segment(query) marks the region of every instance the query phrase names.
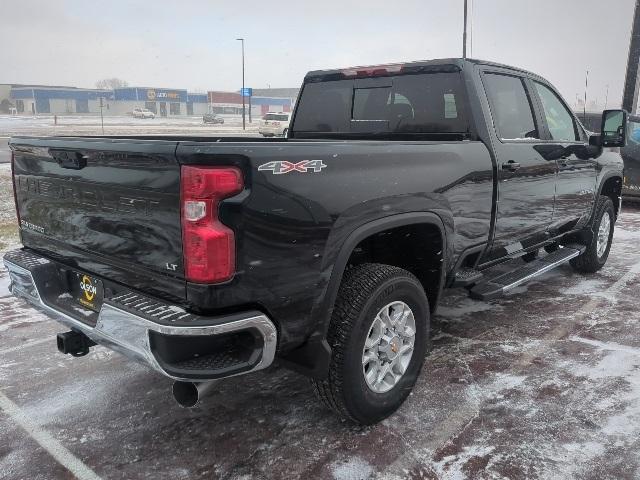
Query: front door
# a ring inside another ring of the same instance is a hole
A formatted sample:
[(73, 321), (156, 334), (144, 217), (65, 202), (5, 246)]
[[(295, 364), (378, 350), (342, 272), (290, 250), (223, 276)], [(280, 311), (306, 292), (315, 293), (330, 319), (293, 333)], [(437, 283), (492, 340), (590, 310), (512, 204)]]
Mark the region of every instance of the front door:
[(495, 134), (493, 141), (497, 164), (498, 185), (497, 190), (498, 199), (493, 242), (482, 260), (483, 262), (495, 260), (510, 255), (516, 254), (526, 248), (544, 241), (547, 237), (554, 210), (555, 182), (557, 167), (555, 161), (545, 159), (536, 148), (544, 143), (534, 101), (525, 78), (516, 75), (499, 72), (485, 72), (482, 77), (488, 99), (494, 126)]
[(546, 129), (544, 135), (548, 142), (545, 146), (545, 150), (558, 166), (555, 205), (551, 229), (553, 235), (563, 233), (584, 226), (589, 220), (595, 199), (597, 179), (596, 149), (589, 147), (585, 132), (579, 126), (572, 113), (557, 93), (547, 85), (532, 79), (532, 84), (539, 102)]

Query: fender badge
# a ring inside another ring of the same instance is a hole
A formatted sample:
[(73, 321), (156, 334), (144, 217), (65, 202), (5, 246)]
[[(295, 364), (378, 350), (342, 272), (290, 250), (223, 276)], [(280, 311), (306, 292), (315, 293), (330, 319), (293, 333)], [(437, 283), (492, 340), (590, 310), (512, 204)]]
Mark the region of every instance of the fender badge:
[(274, 175), (286, 174), (292, 172), (306, 173), (310, 171), (313, 173), (319, 173), (328, 166), (321, 160), (303, 160), (297, 163), (286, 161), (274, 161), (263, 164), (258, 167), (258, 171), (271, 171)]

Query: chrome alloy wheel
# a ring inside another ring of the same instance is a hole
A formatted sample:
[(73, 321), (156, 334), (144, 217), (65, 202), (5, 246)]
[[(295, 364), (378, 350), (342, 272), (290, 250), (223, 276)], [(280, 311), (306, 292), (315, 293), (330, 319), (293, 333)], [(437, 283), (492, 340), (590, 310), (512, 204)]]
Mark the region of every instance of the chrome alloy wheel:
[(402, 301), (396, 301), (385, 306), (377, 313), (369, 330), (364, 346), (362, 358), (362, 365), (364, 377), (369, 388), (376, 393), (384, 393), (392, 389), (399, 381), (407, 369), (413, 354), (416, 331), (415, 317), (410, 307)]
[(603, 216), (602, 216), (597, 235), (597, 239), (596, 250), (598, 258), (601, 258), (604, 254), (606, 250), (608, 245), (611, 228), (611, 221), (610, 214), (606, 210)]

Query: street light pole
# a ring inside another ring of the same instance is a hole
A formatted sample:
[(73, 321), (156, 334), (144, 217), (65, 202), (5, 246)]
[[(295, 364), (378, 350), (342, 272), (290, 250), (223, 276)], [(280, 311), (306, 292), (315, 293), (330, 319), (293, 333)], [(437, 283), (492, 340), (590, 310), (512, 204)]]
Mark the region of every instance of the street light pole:
[(468, 10), (468, 0), (464, 0), (464, 17), (463, 38), (463, 59), (467, 59), (467, 22), (468, 14), (467, 16)]
[(242, 100), (242, 112), (243, 130), (247, 129), (246, 128), (245, 113), (245, 98), (244, 94), (245, 84), (245, 63), (244, 56), (245, 58), (244, 51), (244, 38), (238, 38), (235, 40), (241, 41), (242, 55), (242, 88), (241, 92)]

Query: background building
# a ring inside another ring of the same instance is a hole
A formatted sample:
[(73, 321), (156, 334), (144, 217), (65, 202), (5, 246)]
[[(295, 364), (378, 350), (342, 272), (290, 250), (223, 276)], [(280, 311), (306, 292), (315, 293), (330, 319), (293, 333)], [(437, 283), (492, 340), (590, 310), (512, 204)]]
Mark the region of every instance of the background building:
[[(237, 92), (210, 91), (206, 93), (190, 92), (185, 89), (175, 89), (144, 87), (124, 87), (113, 90), (85, 89), (75, 87), (9, 84), (0, 84), (0, 113), (8, 114), (14, 111), (9, 108), (16, 108), (18, 115), (74, 115), (79, 114), (100, 115), (100, 98), (104, 115), (128, 115), (136, 108), (147, 108), (159, 117), (180, 116), (200, 116), (208, 112), (238, 116), (242, 115), (242, 96)], [(288, 112), (292, 110), (299, 90), (292, 88), (277, 88), (273, 89), (254, 89), (252, 98), (245, 97), (245, 105), (247, 116), (251, 115), (252, 119), (259, 120), (266, 112)]]
[(42, 114), (100, 114), (100, 101), (101, 97), (105, 116), (113, 106), (114, 92), (109, 90), (85, 89), (72, 87), (50, 86), (12, 85), (9, 94), (10, 100), (19, 114), (37, 115)]
[(261, 89), (253, 88), (253, 95), (257, 97), (282, 98), (289, 99), (292, 106), (295, 105), (297, 98), (299, 94), (300, 90), (299, 88), (271, 88)]
[[(256, 119), (260, 119), (266, 112), (290, 112), (293, 104), (292, 98), (284, 98), (257, 96), (254, 89), (254, 96), (250, 97), (245, 97), (245, 108), (248, 116), (250, 107), (251, 111), (251, 115)], [(242, 115), (242, 96), (236, 92), (208, 91), (208, 99), (213, 113), (221, 114), (238, 115)]]
[(208, 97), (206, 93), (188, 93), (187, 96), (186, 115), (202, 115), (208, 112)]
[(15, 106), (14, 102), (11, 100), (10, 95), (12, 85), (8, 84), (0, 84), (0, 114), (5, 114), (10, 113), (10, 108)]
[(140, 87), (126, 87), (114, 89), (114, 94), (115, 104), (114, 113), (118, 115), (130, 114), (135, 107), (146, 108), (161, 117), (186, 115), (188, 94), (186, 89), (173, 89)]

